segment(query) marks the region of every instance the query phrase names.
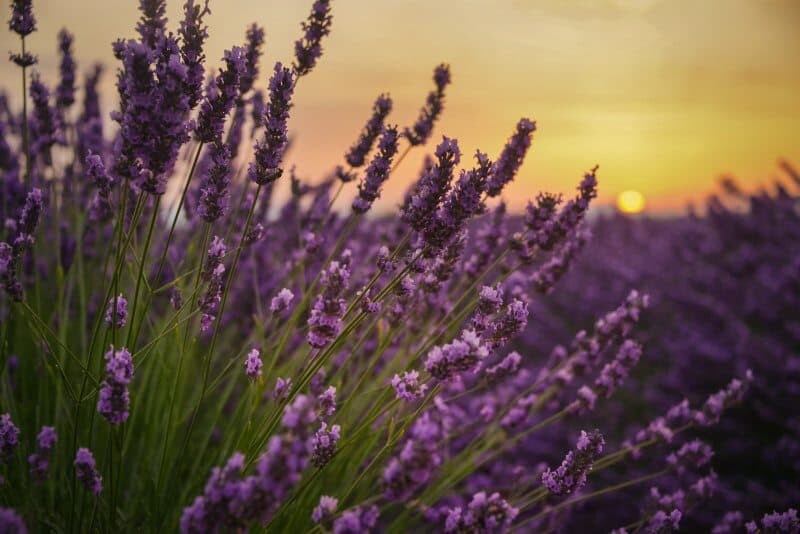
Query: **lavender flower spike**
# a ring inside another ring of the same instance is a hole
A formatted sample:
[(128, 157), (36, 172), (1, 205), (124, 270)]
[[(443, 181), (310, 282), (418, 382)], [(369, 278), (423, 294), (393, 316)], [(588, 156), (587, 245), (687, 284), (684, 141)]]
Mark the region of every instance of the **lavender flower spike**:
[(340, 332), (342, 327), (342, 318), (346, 310), (346, 301), (340, 296), (346, 288), (350, 277), (349, 264), (332, 261), (327, 269), (321, 274), (321, 283), (324, 288), (323, 293), (316, 298), (308, 322), (310, 329), (307, 337), (309, 345), (315, 348), (322, 348), (332, 341)]
[(371, 506), (366, 508), (360, 507), (353, 508), (346, 511), (333, 523), (333, 534), (367, 534), (374, 531), (379, 515), (379, 509), (375, 506)]
[(271, 301), (270, 306), (270, 311), (276, 314), (280, 313), (286, 310), (289, 306), (294, 298), (294, 294), (288, 288), (282, 288), (278, 293)]
[(589, 432), (582, 431), (574, 451), (569, 451), (559, 467), (554, 470), (548, 468), (542, 475), (542, 482), (553, 495), (564, 495), (572, 493), (585, 485), (588, 473), (591, 469), (594, 461), (602, 452), (605, 444), (603, 437), (597, 429)]
[(108, 303), (105, 315), (105, 322), (109, 327), (122, 328), (125, 326), (127, 318), (127, 301), (121, 293), (119, 295), (110, 299)]
[(508, 531), (512, 522), (519, 513), (519, 509), (512, 506), (496, 492), (488, 496), (484, 490), (474, 494), (465, 512), (459, 507), (450, 509), (447, 515), (444, 532), (449, 533), (477, 532), (486, 533), (500, 533)]
[(129, 416), (130, 397), (128, 387), (133, 377), (134, 372), (132, 358), (130, 352), (124, 347), (116, 352), (112, 345), (104, 357), (107, 361), (106, 368), (106, 379), (103, 383), (99, 392), (97, 410), (102, 415), (112, 424), (120, 424), (126, 421)]
[(254, 160), (248, 168), (248, 175), (250, 179), (260, 185), (265, 185), (274, 181), (281, 177), (283, 170), (280, 166), (284, 150), (288, 142), (287, 129), (287, 124), (294, 85), (292, 73), (288, 68), (284, 68), (280, 62), (275, 64), (274, 73), (269, 83), (270, 98), (265, 117), (266, 128), (263, 139), (256, 143)]
[(239, 47), (233, 47), (233, 49), (225, 51), (223, 59), (225, 63), (225, 68), (220, 70), (214, 82), (208, 86), (205, 98), (201, 105), (200, 111), (195, 132), (199, 141), (206, 143), (220, 141), (223, 131), (225, 118), (232, 108), (238, 95), (240, 79), (245, 67), (243, 49)]
[(495, 164), (491, 175), (488, 180), (487, 187), (487, 194), (491, 197), (498, 196), (506, 185), (512, 181), (522, 163), (531, 144), (532, 135), (536, 128), (536, 123), (526, 118), (522, 118), (518, 123), (515, 132), (509, 140)]
[(322, 422), (320, 428), (311, 438), (312, 455), (310, 460), (312, 464), (317, 467), (321, 467), (325, 465), (332, 459), (336, 449), (336, 446), (340, 438), (341, 425), (332, 425), (329, 430), (327, 423)]
[(166, 0), (140, 0), (140, 4), (139, 8), (142, 14), (136, 28), (141, 37), (142, 43), (152, 49), (155, 48), (159, 37), (165, 33), (167, 19), (166, 18)]
[(37, 445), (36, 452), (30, 455), (28, 459), (32, 477), (38, 481), (43, 481), (46, 477), (49, 466), (53, 448), (57, 440), (57, 435), (53, 426), (43, 426), (37, 437)]
[(264, 29), (253, 23), (246, 31), (246, 44), (244, 48), (245, 66), (240, 78), (240, 96), (244, 96), (253, 86), (253, 84), (259, 73), (258, 61), (261, 56), (265, 35)]
[(412, 401), (423, 397), (428, 388), (427, 384), (419, 382), (419, 374), (417, 370), (412, 370), (401, 375), (395, 374), (391, 381), (391, 385), (395, 391), (397, 398), (406, 401)]
[(59, 84), (56, 89), (56, 101), (58, 109), (64, 109), (70, 107), (75, 101), (75, 75), (76, 65), (72, 53), (72, 45), (74, 38), (66, 29), (62, 29), (58, 34), (59, 48), (61, 53), (60, 72), (60, 79)]
[(365, 125), (357, 141), (349, 150), (345, 157), (345, 159), (350, 166), (354, 168), (358, 168), (364, 165), (366, 157), (372, 148), (382, 129), (384, 121), (392, 109), (392, 99), (387, 95), (380, 95), (376, 100), (373, 106), (373, 114)]
[(8, 22), (10, 30), (23, 38), (36, 30), (36, 20), (32, 11), (32, 0), (13, 0), (11, 5), (12, 9), (12, 15)]
[(304, 34), (302, 38), (295, 42), (295, 61), (293, 68), (298, 77), (308, 74), (312, 70), (322, 53), (321, 42), (322, 38), (329, 34), (332, 20), (330, 12), (330, 0), (315, 0), (309, 18), (301, 24)]
[(0, 532), (11, 534), (27, 534), (27, 530), (23, 520), (14, 510), (10, 508), (0, 507)]
[(441, 64), (435, 68), (433, 79), (435, 84), (435, 90), (430, 92), (426, 100), (426, 104), (421, 110), (418, 118), (415, 124), (410, 128), (405, 128), (404, 135), (412, 146), (422, 145), (427, 141), (431, 134), (433, 129), (433, 125), (443, 110), (445, 88), (451, 81), (451, 76), (449, 66), (445, 64)]
[(0, 461), (8, 462), (13, 455), (14, 451), (19, 444), (19, 429), (12, 421), (9, 413), (0, 415)]
[(326, 495), (322, 495), (318, 504), (314, 509), (311, 516), (314, 523), (323, 523), (328, 522), (332, 519), (338, 505), (338, 499)]
[(379, 153), (375, 155), (366, 170), (364, 177), (359, 185), (359, 196), (353, 201), (352, 208), (354, 213), (362, 214), (368, 211), (374, 202), (380, 196), (382, 184), (388, 179), (392, 161), (397, 151), (398, 145), (398, 134), (396, 126), (386, 126), (379, 144)]
[(208, 27), (203, 25), (204, 16), (211, 13), (208, 6), (209, 0), (200, 0), (199, 4), (192, 0), (187, 0), (184, 6), (184, 18), (181, 22), (178, 33), (181, 38), (181, 59), (187, 70), (185, 87), (189, 98), (189, 107), (193, 109), (200, 101), (205, 72), (204, 62), (206, 58), (203, 51), (203, 46), (208, 36)]
[(228, 205), (229, 191), (231, 180), (231, 149), (227, 144), (216, 142), (210, 148), (211, 166), (205, 174), (200, 185), (200, 201), (198, 212), (202, 219), (209, 223), (217, 220), (224, 215)]
[(79, 448), (76, 454), (74, 464), (76, 472), (76, 476), (86, 490), (90, 492), (96, 496), (100, 494), (102, 490), (102, 478), (97, 470), (95, 460), (90, 450), (86, 448)]
[(244, 364), (247, 376), (252, 381), (254, 381), (261, 377), (263, 363), (260, 357), (260, 352), (256, 347), (249, 352)]

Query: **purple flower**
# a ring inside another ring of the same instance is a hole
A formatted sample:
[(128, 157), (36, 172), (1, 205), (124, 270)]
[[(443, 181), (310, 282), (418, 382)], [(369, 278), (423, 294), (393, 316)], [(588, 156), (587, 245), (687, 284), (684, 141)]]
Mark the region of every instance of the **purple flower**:
[(251, 381), (254, 381), (261, 377), (263, 363), (260, 357), (260, 352), (256, 347), (248, 353), (244, 363), (246, 374)]
[(762, 530), (758, 532), (769, 533), (795, 533), (800, 531), (800, 521), (797, 510), (790, 507), (787, 511), (780, 513), (776, 511), (764, 515), (761, 520)]
[(714, 453), (711, 447), (706, 443), (697, 439), (684, 444), (678, 451), (670, 454), (667, 458), (667, 464), (679, 474), (689, 471), (694, 471), (709, 463)]
[(494, 165), (487, 184), (487, 194), (491, 197), (498, 196), (506, 185), (512, 181), (523, 162), (526, 154), (531, 144), (531, 138), (536, 129), (536, 123), (526, 118), (522, 118), (518, 123), (515, 132), (509, 140)]
[(380, 95), (376, 100), (373, 106), (373, 114), (365, 125), (357, 141), (349, 150), (345, 156), (346, 162), (353, 168), (358, 168), (364, 165), (367, 156), (381, 132), (383, 128), (383, 124), (386, 118), (392, 110), (392, 99), (387, 95)]
[(141, 12), (141, 16), (136, 28), (141, 37), (142, 43), (152, 49), (155, 48), (159, 37), (165, 33), (166, 25), (166, 0), (140, 0), (139, 8)]
[(357, 507), (346, 510), (333, 524), (333, 534), (368, 534), (373, 531), (376, 526), (379, 515), (379, 509), (375, 506)]
[(744, 522), (744, 517), (742, 513), (738, 511), (732, 511), (726, 513), (720, 521), (715, 524), (711, 531), (711, 534), (732, 534), (736, 532), (740, 532)]
[(747, 369), (744, 380), (735, 379), (731, 381), (727, 387), (712, 395), (706, 400), (701, 409), (695, 416), (695, 422), (703, 426), (709, 426), (717, 423), (723, 411), (741, 402), (749, 386), (753, 380), (753, 375), (751, 371)]
[(190, 139), (189, 133), (193, 127), (193, 122), (188, 120), (189, 104), (187, 68), (182, 62), (177, 39), (172, 35), (159, 35), (156, 48), (133, 41), (122, 42), (115, 46), (124, 66), (118, 76), (118, 90), (120, 94), (120, 111), (112, 114), (112, 118), (120, 124), (120, 133), (115, 142), (115, 174), (135, 180), (140, 187), (149, 194), (160, 195), (165, 191), (167, 178), (171, 176), (180, 147)]
[(72, 53), (72, 45), (74, 38), (66, 29), (62, 29), (58, 34), (59, 48), (61, 55), (60, 68), (60, 79), (59, 84), (56, 89), (56, 102), (59, 109), (69, 108), (75, 101), (75, 75), (76, 65)]
[(490, 534), (496, 534), (507, 532), (512, 522), (519, 513), (518, 509), (512, 506), (496, 492), (488, 496), (486, 492), (482, 491), (474, 494), (465, 512), (460, 506), (448, 510), (444, 532), (452, 533), (476, 532)]
[(225, 214), (228, 205), (229, 191), (231, 180), (231, 151), (229, 145), (219, 142), (214, 142), (210, 148), (211, 166), (204, 175), (200, 185), (200, 197), (198, 211), (202, 219), (210, 223), (215, 221)]
[(404, 135), (412, 146), (421, 145), (425, 143), (432, 133), (433, 126), (443, 109), (445, 88), (451, 81), (451, 76), (449, 66), (445, 64), (441, 64), (435, 68), (433, 79), (435, 84), (435, 90), (430, 92), (426, 100), (426, 104), (421, 110), (418, 118), (412, 128), (405, 128)]
[(205, 41), (208, 37), (208, 28), (203, 23), (204, 17), (211, 13), (208, 6), (209, 0), (200, 0), (200, 3), (195, 3), (195, 0), (187, 0), (184, 6), (184, 17), (180, 24), (178, 33), (181, 38), (181, 59), (187, 70), (186, 76), (185, 89), (188, 96), (188, 104), (190, 109), (194, 108), (200, 100), (205, 72), (204, 62), (206, 58), (203, 49)]
[(264, 119), (266, 127), (263, 138), (255, 144), (255, 160), (249, 164), (248, 173), (251, 180), (261, 185), (265, 185), (279, 179), (284, 170), (280, 167), (284, 149), (288, 143), (287, 130), (287, 124), (294, 85), (292, 73), (279, 62), (275, 64), (274, 73), (269, 83), (270, 99)]
[(479, 151), (476, 151), (477, 166), (468, 171), (462, 171), (461, 175), (443, 201), (434, 218), (428, 222), (423, 231), (426, 243), (435, 249), (442, 248), (461, 231), (467, 221), (471, 218), (484, 212), (485, 206), (482, 197), (485, 189), (486, 181), (491, 169), (491, 163), (487, 156)]
[(486, 376), (492, 381), (499, 381), (506, 377), (513, 375), (518, 371), (521, 361), (521, 356), (517, 351), (512, 351), (499, 363), (486, 369)]
[(105, 322), (107, 326), (117, 328), (122, 328), (125, 326), (127, 318), (127, 301), (121, 293), (116, 297), (112, 297), (108, 302), (105, 315)]
[(330, 12), (330, 0), (315, 0), (309, 18), (301, 24), (304, 34), (302, 38), (295, 42), (295, 61), (293, 68), (298, 77), (308, 74), (312, 70), (322, 53), (321, 42), (322, 38), (329, 34), (332, 20), (332, 16)]
[(16, 448), (19, 444), (19, 430), (12, 421), (9, 413), (0, 415), (0, 460), (7, 462), (11, 459)]
[(597, 429), (589, 432), (582, 431), (574, 451), (569, 451), (559, 467), (554, 470), (548, 468), (542, 475), (542, 481), (549, 492), (555, 495), (564, 495), (569, 494), (583, 487), (586, 483), (588, 471), (591, 471), (594, 460), (602, 453), (605, 443), (603, 437)]
[(536, 204), (529, 202), (526, 209), (525, 222), (528, 232), (528, 246), (537, 246), (543, 250), (551, 250), (555, 243), (558, 210), (558, 206), (562, 203), (563, 199), (562, 195), (557, 195), (549, 193), (539, 193), (535, 199)]
[(330, 417), (336, 410), (336, 388), (333, 386), (329, 386), (317, 396), (316, 405), (317, 412), (323, 417)]
[[(578, 228), (570, 234), (568, 238), (554, 254), (532, 274), (530, 279), (534, 286), (540, 293), (548, 294), (568, 270), (574, 259), (584, 246), (590, 235), (589, 230)], [(525, 261), (526, 257), (521, 253), (519, 258)], [(526, 254), (530, 250), (525, 250)]]
[(329, 431), (327, 423), (322, 422), (318, 431), (312, 436), (311, 440), (312, 452), (310, 462), (317, 467), (322, 467), (328, 463), (332, 458), (335, 452), (337, 444), (340, 438), (340, 425), (332, 425)]
[(278, 293), (271, 301), (270, 308), (271, 313), (279, 314), (288, 308), (292, 301), (294, 297), (293, 293), (288, 288), (282, 288)]
[(96, 468), (95, 460), (90, 450), (86, 448), (79, 448), (76, 454), (74, 463), (76, 476), (86, 490), (90, 492), (96, 496), (100, 494), (102, 490), (102, 478)]
[(347, 286), (350, 276), (349, 264), (332, 261), (321, 276), (321, 284), (324, 288), (322, 293), (316, 299), (312, 307), (308, 323), (310, 327), (307, 338), (309, 344), (315, 348), (322, 348), (331, 342), (340, 332), (342, 328), (342, 319), (346, 310), (346, 302), (341, 296)]
[(425, 362), (425, 369), (435, 378), (441, 381), (449, 381), (458, 377), (461, 373), (474, 371), (489, 354), (489, 350), (478, 335), (472, 330), (465, 330), (459, 338), (448, 344), (431, 349)]
[(666, 533), (679, 530), (679, 524), (682, 517), (682, 512), (678, 509), (674, 509), (668, 513), (662, 510), (659, 510), (650, 517), (647, 523), (646, 532), (654, 534), (666, 534)]
[(234, 47), (230, 50), (225, 50), (223, 58), (226, 67), (220, 70), (215, 80), (207, 87), (205, 98), (201, 104), (195, 132), (198, 140), (204, 143), (217, 142), (221, 140), (225, 119), (232, 108), (238, 96), (240, 76), (245, 67), (244, 50), (239, 47)]
[(225, 267), (222, 263), (222, 260), (227, 251), (227, 249), (222, 238), (215, 236), (208, 250), (202, 276), (208, 282), (205, 294), (199, 300), (198, 304), (201, 311), (201, 331), (206, 332), (216, 318), (216, 314), (218, 307), (221, 302), (224, 281)]
[(443, 435), (443, 430), (439, 423), (432, 417), (430, 412), (426, 411), (414, 421), (409, 432), (409, 437), (402, 447), (398, 455), (390, 459), (383, 472), (383, 484), (384, 494), (387, 499), (398, 501), (404, 501), (429, 481), (434, 471), (443, 462), (439, 442)]
[(124, 347), (116, 352), (112, 345), (105, 356), (106, 362), (106, 378), (101, 386), (98, 397), (97, 411), (102, 415), (112, 424), (121, 424), (129, 418), (130, 397), (128, 389), (134, 373), (132, 358), (130, 352)]
[(322, 495), (318, 504), (312, 512), (312, 520), (315, 523), (325, 523), (332, 520), (338, 505), (338, 499), (326, 495)]
[(10, 508), (0, 507), (0, 532), (11, 534), (27, 534), (27, 529), (20, 515)]
[(383, 183), (388, 179), (392, 161), (397, 151), (398, 145), (398, 135), (396, 126), (386, 126), (378, 144), (378, 152), (373, 158), (365, 171), (365, 175), (359, 185), (359, 194), (353, 202), (352, 207), (354, 213), (362, 214), (368, 211), (376, 199), (380, 196)]
[(417, 231), (423, 231), (430, 225), (436, 213), (437, 208), (449, 190), (455, 168), (459, 163), (461, 154), (456, 140), (445, 137), (436, 149), (437, 163), (421, 176), (414, 188), (414, 192), (402, 208), (401, 219)]
[(244, 49), (245, 65), (240, 78), (240, 94), (245, 95), (253, 86), (253, 84), (258, 75), (259, 71), (258, 63), (261, 56), (265, 33), (263, 28), (254, 23), (246, 30), (246, 44)]
[(285, 378), (277, 377), (276, 384), (273, 393), (273, 398), (277, 400), (282, 400), (287, 398), (291, 391), (292, 383), (291, 378)]
[(99, 153), (104, 149), (103, 129), (104, 121), (100, 109), (98, 86), (103, 67), (97, 63), (92, 70), (85, 75), (83, 86), (84, 94), (83, 109), (78, 119), (76, 126), (78, 133), (78, 155), (86, 155), (90, 152)]
[(32, 0), (13, 0), (11, 4), (12, 10), (12, 14), (9, 20), (9, 29), (23, 38), (36, 30), (36, 20), (32, 11)]
[(598, 396), (609, 398), (618, 387), (622, 385), (627, 378), (632, 368), (637, 364), (642, 353), (642, 346), (631, 340), (624, 340), (614, 360), (604, 366), (594, 384), (594, 389), (584, 386), (579, 389), (576, 407), (580, 410), (592, 410)]
[(57, 440), (57, 436), (54, 427), (47, 426), (43, 426), (37, 437), (37, 443), (36, 452), (30, 455), (28, 459), (31, 474), (34, 479), (38, 481), (42, 481), (46, 479), (53, 448)]
[(409, 402), (423, 397), (428, 388), (427, 384), (419, 382), (419, 374), (417, 370), (412, 370), (401, 375), (395, 374), (391, 381), (391, 385), (395, 391), (397, 398)]
[(41, 158), (46, 165), (51, 163), (51, 146), (64, 141), (63, 136), (61, 120), (55, 107), (50, 106), (50, 91), (42, 81), (38, 73), (34, 72), (31, 77), (29, 92), (33, 107), (32, 113), (29, 121), (30, 143), (31, 158)]

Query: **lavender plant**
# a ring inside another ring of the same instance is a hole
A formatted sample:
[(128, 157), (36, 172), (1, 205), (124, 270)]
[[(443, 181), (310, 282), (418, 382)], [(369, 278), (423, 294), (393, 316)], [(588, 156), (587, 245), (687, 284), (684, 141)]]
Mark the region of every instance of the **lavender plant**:
[[(687, 396), (708, 396), (706, 402), (682, 403), (647, 422), (662, 406), (630, 417), (642, 428), (621, 436), (604, 412), (657, 342), (638, 333), (651, 300), (635, 289), (612, 305), (591, 310), (599, 318), (564, 344), (527, 351), (522, 334), (543, 318), (530, 312), (569, 270), (587, 239), (587, 212), (598, 191), (597, 167), (585, 174), (573, 199), (539, 194), (524, 220), (510, 218), (498, 197), (515, 177), (532, 143), (536, 122), (523, 117), (496, 159), (479, 151), (464, 169), (457, 139), (443, 136), (395, 216), (375, 217), (371, 209), (409, 150), (425, 150), (444, 106), (451, 69), (442, 63), (415, 124), (402, 128), (389, 122), (393, 101), (381, 94), (355, 142), (343, 144), (345, 166), (333, 162), (330, 178), (303, 181), (284, 163), (296, 85), (313, 72), (333, 23), (330, 1), (316, 0), (295, 44), (295, 57), (259, 71), (265, 31), (255, 24), (246, 29), (243, 47), (231, 46), (215, 76), (205, 63), (206, 17), (212, 2), (187, 0), (177, 33), (170, 32), (165, 0), (141, 0), (136, 39), (116, 42), (118, 103), (110, 115), (118, 127), (108, 130), (98, 103), (99, 66), (87, 71), (79, 108), (71, 33), (59, 33), (60, 78), (51, 85), (34, 71), (24, 38), (36, 29), (32, 2), (13, 1), (9, 28), (21, 36), (22, 109), (0, 114), (0, 192), (2, 196), (0, 340), (0, 531), (148, 531), (401, 532), (421, 530), (452, 532), (550, 531), (565, 528), (587, 504), (636, 490), (645, 504), (621, 529), (665, 532), (677, 528), (700, 503), (716, 498), (712, 448), (692, 435), (699, 429), (714, 429), (744, 397), (755, 376), (743, 367), (722, 389), (694, 388)], [(796, 511), (789, 509), (747, 529), (797, 529)], [(349, 194), (353, 200), (345, 214), (331, 209), (337, 197)], [(728, 508), (719, 525), (745, 521)], [(292, 192), (284, 202), (275, 191), (284, 182)]]

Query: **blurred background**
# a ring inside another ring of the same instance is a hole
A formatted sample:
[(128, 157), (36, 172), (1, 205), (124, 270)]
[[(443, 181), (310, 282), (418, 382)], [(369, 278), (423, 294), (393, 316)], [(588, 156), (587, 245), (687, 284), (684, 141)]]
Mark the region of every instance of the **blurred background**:
[[(466, 159), (478, 148), (496, 156), (521, 115), (538, 121), (533, 150), (505, 197), (512, 209), (519, 209), (540, 190), (571, 192), (587, 168), (600, 164), (600, 204), (634, 210), (642, 207), (653, 216), (684, 212), (687, 203), (700, 201), (715, 188), (719, 176), (733, 173), (747, 190), (770, 183), (777, 174), (777, 158), (800, 161), (800, 145), (796, 131), (800, 113), (800, 1), (788, 0), (465, 0), (457, 2), (337, 0), (334, 6), (334, 25), (319, 66), (299, 87), (290, 127), (295, 142), (289, 157), (300, 177), (316, 181), (333, 169), (357, 135), (378, 93), (389, 92), (396, 103), (391, 119), (404, 126), (412, 122), (432, 85), (432, 70), (439, 62), (450, 62), (453, 74), (444, 114), (428, 147), (432, 151), (441, 134), (458, 138)], [(75, 50), (82, 71), (98, 60), (108, 66), (103, 82), (106, 113), (115, 105), (113, 39), (133, 36), (138, 3), (134, 0), (36, 0), (34, 4), (40, 29), (29, 37), (29, 49), (40, 56), (39, 68), (48, 80), (56, 80), (56, 33), (63, 25), (76, 35)], [(288, 61), (310, 3), (286, 0), (212, 0), (207, 55), (210, 66), (218, 63), (224, 49), (242, 43), (246, 26), (255, 21), (267, 29), (267, 43), (259, 87), (264, 88), (274, 60)], [(418, 171), (423, 151), (414, 151), (389, 183), (377, 209), (392, 209)], [(19, 44), (9, 31), (0, 32), (0, 50), (16, 50)], [(182, 1), (169, 1), (170, 27), (177, 28)], [(18, 78), (18, 69), (9, 62), (3, 62), (0, 71), (5, 80)]]

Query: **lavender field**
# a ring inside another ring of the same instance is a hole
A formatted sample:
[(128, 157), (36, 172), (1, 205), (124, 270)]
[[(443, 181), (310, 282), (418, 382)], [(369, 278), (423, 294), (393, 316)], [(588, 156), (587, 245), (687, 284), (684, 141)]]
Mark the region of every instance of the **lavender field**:
[[(727, 178), (704, 204), (677, 216), (628, 215), (595, 207), (603, 184), (603, 161), (577, 163), (571, 194), (533, 193), (523, 213), (507, 208), (508, 188), (544, 130), (527, 114), (509, 124), (506, 144), (498, 153), (463, 151), (458, 131), (440, 131), (449, 93), (458, 81), (458, 64), (435, 64), (428, 87), (420, 86), (417, 121), (397, 125), (390, 85), (363, 106), (363, 128), (341, 142), (341, 157), (320, 177), (286, 163), (297, 139), (292, 124), (298, 90), (325, 59), (326, 38), (337, 29), (331, 0), (315, 0), (297, 32), (292, 55), (275, 64), (265, 62), (266, 31), (258, 20), (219, 58), (205, 58), (214, 1), (185, 0), (181, 20), (167, 20), (166, 0), (140, 0), (135, 39), (114, 41), (115, 65), (86, 65), (73, 52), (81, 36), (63, 30), (51, 39), (58, 52), (58, 77), (44, 77), (28, 40), (37, 29), (38, 2), (13, 0), (7, 25), (18, 46), (10, 55), (17, 77), (2, 80), (0, 99), (0, 532), (280, 532), (347, 533), (666, 532), (761, 533), (800, 531), (800, 172), (783, 161), (770, 185), (757, 190)], [(401, 173), (414, 178), (389, 215), (375, 208)], [(106, 110), (100, 89), (106, 76), (115, 79), (114, 106)], [(415, 154), (426, 154), (420, 169), (401, 164)]]

